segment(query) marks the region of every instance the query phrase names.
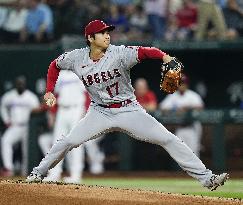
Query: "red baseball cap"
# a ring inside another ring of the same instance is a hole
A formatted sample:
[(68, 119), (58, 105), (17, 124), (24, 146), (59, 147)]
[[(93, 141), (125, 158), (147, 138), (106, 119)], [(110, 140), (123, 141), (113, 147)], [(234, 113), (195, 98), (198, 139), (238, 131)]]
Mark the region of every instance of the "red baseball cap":
[(94, 20), (90, 22), (89, 22), (87, 26), (85, 28), (85, 36), (87, 39), (87, 36), (93, 34), (101, 32), (105, 30), (111, 31), (115, 29), (115, 26), (111, 25), (107, 25), (107, 24), (100, 20)]

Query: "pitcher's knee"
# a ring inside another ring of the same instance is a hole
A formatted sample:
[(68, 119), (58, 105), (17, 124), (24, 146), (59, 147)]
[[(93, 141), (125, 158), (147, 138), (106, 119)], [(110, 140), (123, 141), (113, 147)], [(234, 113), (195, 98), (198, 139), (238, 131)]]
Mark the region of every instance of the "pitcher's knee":
[(165, 133), (161, 135), (154, 140), (154, 143), (160, 145), (165, 145), (175, 140), (177, 140), (177, 137), (172, 133), (168, 131), (168, 132)]
[(71, 149), (79, 147), (80, 145), (84, 143), (85, 142), (79, 139), (81, 138), (73, 138), (68, 136), (63, 139), (68, 145), (69, 147), (70, 145)]

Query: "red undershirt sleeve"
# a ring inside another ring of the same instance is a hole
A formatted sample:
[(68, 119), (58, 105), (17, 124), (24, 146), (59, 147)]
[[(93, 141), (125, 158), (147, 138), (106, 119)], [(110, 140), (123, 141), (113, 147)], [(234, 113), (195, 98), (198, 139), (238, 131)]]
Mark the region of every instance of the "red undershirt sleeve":
[(46, 92), (53, 92), (54, 90), (55, 85), (59, 75), (60, 70), (57, 66), (56, 64), (56, 60), (54, 60), (54, 62), (53, 60), (49, 66), (48, 73), (47, 72), (47, 77)]
[(147, 59), (161, 59), (161, 60), (164, 58), (162, 57), (166, 55), (166, 53), (157, 48), (153, 47), (139, 47), (138, 50), (138, 60), (141, 61)]

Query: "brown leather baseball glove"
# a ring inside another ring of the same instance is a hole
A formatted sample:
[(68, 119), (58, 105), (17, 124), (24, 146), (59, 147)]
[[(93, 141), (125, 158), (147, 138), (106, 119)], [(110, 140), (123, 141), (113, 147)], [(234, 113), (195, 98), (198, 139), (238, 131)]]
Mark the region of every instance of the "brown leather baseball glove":
[(167, 93), (171, 94), (175, 92), (178, 88), (180, 84), (181, 78), (182, 75), (181, 75), (183, 67), (184, 67), (180, 61), (176, 58), (175, 57), (168, 63), (163, 63), (161, 67), (162, 71), (161, 74), (162, 75), (160, 85), (160, 89)]

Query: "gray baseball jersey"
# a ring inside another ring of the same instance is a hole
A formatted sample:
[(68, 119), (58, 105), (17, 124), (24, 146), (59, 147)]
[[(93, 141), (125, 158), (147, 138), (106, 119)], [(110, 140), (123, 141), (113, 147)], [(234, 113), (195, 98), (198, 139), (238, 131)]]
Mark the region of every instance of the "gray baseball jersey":
[(136, 98), (134, 94), (134, 90), (131, 84), (130, 75), (130, 68), (138, 63), (138, 47), (134, 47), (118, 46), (110, 45), (102, 58), (98, 61), (94, 61), (90, 59), (89, 55), (90, 49), (88, 48), (77, 49), (63, 54), (57, 59), (57, 66), (61, 69), (65, 69), (72, 70), (82, 81), (89, 93), (92, 100), (93, 101), (99, 104), (108, 104), (116, 102), (120, 102), (128, 99), (134, 101)]

